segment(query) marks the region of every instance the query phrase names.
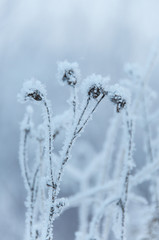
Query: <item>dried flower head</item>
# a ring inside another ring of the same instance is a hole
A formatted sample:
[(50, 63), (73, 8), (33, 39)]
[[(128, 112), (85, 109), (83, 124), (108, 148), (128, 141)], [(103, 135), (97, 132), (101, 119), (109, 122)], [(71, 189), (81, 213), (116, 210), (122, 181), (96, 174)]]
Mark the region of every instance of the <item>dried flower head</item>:
[(88, 95), (93, 98), (95, 99), (95, 98), (99, 97), (100, 94), (104, 94), (104, 88), (103, 90), (102, 86), (99, 86), (95, 84), (92, 86), (91, 86), (88, 92)]
[(114, 103), (115, 105), (116, 103), (116, 111), (119, 112), (126, 106), (128, 97), (125, 93), (123, 88), (122, 88), (117, 84), (109, 88), (108, 96), (109, 96), (110, 101)]
[(85, 79), (82, 86), (83, 93), (86, 92), (87, 92), (87, 95), (91, 98), (96, 99), (101, 95), (106, 95), (108, 92), (105, 90), (109, 79), (108, 78), (104, 78), (100, 75), (98, 75), (92, 74), (92, 75)]
[(80, 72), (78, 64), (76, 62), (72, 63), (70, 63), (66, 61), (62, 62), (59, 62), (58, 65), (58, 70), (57, 77), (59, 81), (62, 85), (67, 84), (71, 86), (75, 86), (77, 83), (80, 77)]
[(34, 79), (30, 79), (32, 80), (27, 81), (24, 83), (22, 88), (20, 94), (18, 94), (18, 100), (23, 103), (30, 100), (34, 100), (38, 102), (42, 101), (46, 95), (46, 91), (44, 87), (41, 83), (40, 81)]
[(124, 99), (122, 99), (122, 97), (118, 95), (114, 94), (110, 99), (111, 99), (111, 101), (117, 105), (117, 109), (116, 107), (117, 112), (120, 112), (121, 108), (122, 110), (126, 104), (126, 100)]

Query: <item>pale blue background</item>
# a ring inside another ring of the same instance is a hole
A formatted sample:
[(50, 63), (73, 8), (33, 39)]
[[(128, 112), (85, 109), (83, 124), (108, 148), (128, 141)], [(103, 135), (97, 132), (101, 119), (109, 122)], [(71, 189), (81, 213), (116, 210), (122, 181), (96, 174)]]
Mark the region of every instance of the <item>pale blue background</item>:
[[(9, 239), (21, 240), (24, 232), (24, 216), (25, 210), (24, 205), (25, 193), (19, 167), (18, 158), (19, 130), (19, 124), (23, 116), (24, 111), (24, 107), (17, 103), (17, 94), (21, 87), (24, 80), (34, 76), (47, 84), (48, 96), (52, 101), (54, 113), (61, 113), (67, 106), (66, 102), (69, 92), (67, 88), (61, 88), (58, 84), (55, 77), (56, 73), (56, 62), (59, 60), (77, 61), (80, 65), (83, 77), (94, 72), (104, 75), (110, 75), (113, 82), (117, 82), (120, 78), (124, 77), (123, 66), (126, 62), (138, 62), (144, 67), (147, 63), (149, 57), (154, 46), (158, 46), (159, 34), (159, 0), (0, 0), (0, 234), (3, 240), (11, 240)], [(97, 150), (100, 149), (104, 134), (107, 122), (107, 118), (111, 116), (111, 110), (103, 104), (99, 108), (94, 119), (87, 128), (85, 136)], [(73, 239), (73, 232), (77, 222), (75, 212), (72, 212), (62, 217), (62, 227), (58, 224), (55, 231), (56, 239)], [(158, 61), (151, 76), (151, 84), (158, 91), (159, 74)], [(70, 218), (70, 223), (66, 220)]]

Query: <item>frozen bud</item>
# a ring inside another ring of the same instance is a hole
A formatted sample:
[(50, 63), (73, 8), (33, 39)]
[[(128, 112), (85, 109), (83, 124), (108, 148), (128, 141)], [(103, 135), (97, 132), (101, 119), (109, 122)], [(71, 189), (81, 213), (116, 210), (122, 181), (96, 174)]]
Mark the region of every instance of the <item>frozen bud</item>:
[(40, 81), (33, 79), (30, 80), (24, 83), (22, 88), (20, 94), (18, 94), (18, 98), (21, 103), (22, 101), (22, 103), (30, 100), (34, 100), (38, 102), (42, 101), (45, 97), (46, 96), (46, 92), (45, 88), (41, 83)]
[(60, 83), (63, 85), (67, 84), (71, 86), (75, 86), (79, 80), (80, 76), (80, 72), (78, 64), (75, 61), (74, 63), (70, 63), (66, 61), (62, 62), (59, 62), (58, 65), (58, 70), (57, 77)]
[(82, 88), (83, 93), (85, 93), (86, 92), (89, 97), (95, 99), (96, 99), (101, 95), (105, 95), (109, 93), (104, 89), (108, 88), (106, 87), (108, 82), (108, 78), (104, 78), (100, 75), (96, 75), (94, 74), (85, 79), (83, 83)]
[(124, 91), (124, 89), (122, 88), (117, 84), (109, 88), (108, 96), (109, 96), (110, 101), (114, 103), (115, 105), (116, 103), (116, 111), (118, 112), (122, 111), (120, 110), (123, 109), (127, 103), (127, 101), (128, 97)]

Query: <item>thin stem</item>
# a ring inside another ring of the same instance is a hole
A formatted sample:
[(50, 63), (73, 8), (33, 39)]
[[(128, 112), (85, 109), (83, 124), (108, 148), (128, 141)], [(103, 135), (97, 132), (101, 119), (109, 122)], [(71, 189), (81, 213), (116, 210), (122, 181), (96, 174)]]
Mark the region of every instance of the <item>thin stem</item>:
[(72, 101), (73, 107), (73, 118), (74, 120), (76, 115), (77, 109), (77, 95), (76, 90), (77, 92), (76, 87), (77, 86), (73, 85), (73, 103)]
[(126, 169), (127, 167), (124, 179), (124, 192), (122, 193), (123, 195), (119, 202), (119, 206), (121, 207), (122, 212), (121, 229), (121, 240), (124, 240), (126, 238), (125, 235), (126, 216), (127, 208), (128, 197), (129, 185), (129, 180), (131, 172), (130, 162), (132, 157), (131, 158), (132, 150), (132, 120), (129, 121), (128, 114), (127, 110), (126, 113), (127, 120), (126, 123), (127, 123), (128, 139), (129, 137), (128, 148), (128, 155), (126, 161), (127, 161), (126, 166), (127, 164)]
[[(51, 201), (51, 205), (49, 213), (49, 221), (47, 229), (46, 238), (47, 239), (53, 239), (53, 225), (54, 209), (54, 203), (56, 195), (56, 186), (57, 186), (54, 181), (53, 174), (52, 157), (52, 137), (51, 120), (50, 111), (48, 105), (46, 101), (44, 101), (44, 105), (46, 109), (47, 114), (48, 126), (47, 124), (48, 130), (48, 136), (49, 144), (48, 148), (49, 152), (49, 156), (50, 172), (51, 184), (52, 188)], [(52, 233), (49, 232), (52, 230)], [(52, 236), (49, 235), (52, 234)]]
[(80, 129), (77, 130), (78, 126), (80, 123), (88, 106), (89, 102), (90, 99), (88, 97), (87, 103), (79, 119), (72, 136), (70, 141), (69, 142), (67, 149), (64, 155), (65, 157), (63, 159), (62, 163), (58, 176), (57, 181), (58, 179), (58, 183), (60, 182), (62, 173), (65, 165), (67, 163), (69, 156), (70, 150), (74, 141), (78, 135), (84, 127), (97, 107), (98, 105), (104, 97), (106, 95), (102, 95), (102, 97), (98, 101), (95, 106), (92, 110), (83, 124), (80, 128)]
[(146, 140), (147, 154), (145, 155), (148, 155), (148, 158), (150, 162), (153, 162), (153, 156), (152, 147), (150, 133), (150, 129), (147, 116), (147, 112), (146, 103), (145, 95), (143, 92), (143, 110), (145, 125), (145, 132)]
[(35, 171), (32, 184), (32, 188), (35, 188), (36, 178), (37, 180), (37, 175), (39, 171), (39, 164)]
[(51, 124), (51, 120), (50, 113), (48, 105), (46, 101), (44, 101), (44, 105), (46, 109), (47, 114), (48, 126), (47, 124), (48, 129), (49, 147), (48, 151), (49, 149), (49, 155), (50, 171), (50, 175), (52, 186), (54, 186), (53, 172), (52, 169), (52, 135)]
[(38, 184), (36, 189), (36, 186), (35, 188), (38, 173), (39, 171), (39, 166), (38, 166), (35, 171), (32, 182), (31, 190), (30, 205), (30, 210), (31, 208), (30, 215), (30, 236), (32, 240), (33, 234), (33, 224), (34, 216), (35, 202), (37, 197), (38, 191)]
[(39, 169), (39, 165), (36, 169), (31, 180), (30, 181), (29, 172), (27, 161), (27, 145), (28, 137), (30, 132), (30, 128), (28, 128), (28, 127), (30, 123), (30, 119), (28, 115), (26, 120), (24, 120), (25, 125), (26, 123), (27, 125), (28, 126), (23, 129), (24, 135), (23, 135), (22, 156), (22, 166), (24, 174), (24, 177), (28, 186), (29, 200), (30, 207), (28, 210), (29, 212), (28, 217), (29, 229), (28, 229), (31, 240), (33, 237), (33, 219), (35, 202), (37, 195), (37, 191), (38, 191), (37, 187), (35, 190), (35, 186)]
[[(153, 161), (154, 163), (153, 151), (152, 147), (151, 134), (150, 125), (148, 120), (147, 103), (146, 105), (145, 91), (143, 93), (143, 112), (145, 125), (145, 129), (144, 134), (145, 132), (146, 149), (146, 156), (148, 156), (147, 161), (148, 162), (152, 163)], [(155, 196), (154, 197), (155, 199), (151, 199), (153, 203), (154, 200), (156, 201), (156, 206), (158, 206), (159, 202), (158, 187), (157, 180), (158, 182), (156, 175), (153, 175), (152, 178), (152, 183), (155, 189), (155, 194), (154, 194)], [(145, 88), (143, 89), (145, 90)]]
[(105, 96), (106, 95), (102, 95), (102, 96), (98, 102), (96, 104), (92, 110), (83, 124), (79, 129), (78, 132), (76, 129), (76, 134), (79, 134), (84, 127), (87, 123), (93, 113), (101, 101)]
[(105, 213), (105, 208), (106, 208), (115, 202), (117, 202), (119, 199), (116, 197), (112, 197), (110, 198), (105, 200), (104, 203), (101, 204), (101, 206), (98, 206), (99, 208), (94, 217), (93, 218), (93, 219), (90, 225), (90, 239), (94, 239), (95, 236), (96, 238), (96, 230), (99, 224), (101, 219)]
[(40, 182), (41, 180), (40, 187), (41, 202), (42, 206), (40, 207), (42, 208), (41, 211), (42, 213), (44, 210), (44, 199), (45, 193), (41, 179), (42, 179), (44, 173), (43, 172), (43, 163), (44, 149), (42, 142), (43, 142), (43, 139), (39, 140), (39, 147), (40, 157), (39, 155), (40, 159), (40, 167), (39, 165), (40, 171)]
[(83, 117), (90, 102), (90, 97), (88, 97), (87, 100), (86, 104), (80, 116), (76, 126), (75, 131), (76, 132), (78, 127), (80, 124)]
[(73, 135), (69, 143), (66, 151), (64, 155), (65, 156), (62, 162), (62, 163), (58, 176), (57, 181), (58, 179), (58, 184), (60, 182), (61, 176), (65, 165), (68, 160), (69, 156), (70, 150), (75, 139), (77, 135), (73, 134)]
[(24, 171), (26, 182), (30, 190), (31, 190), (31, 186), (30, 179), (28, 171), (27, 160), (27, 152), (26, 154), (27, 150), (27, 142), (29, 131), (30, 130), (25, 129), (24, 131), (24, 135), (23, 150), (23, 163)]

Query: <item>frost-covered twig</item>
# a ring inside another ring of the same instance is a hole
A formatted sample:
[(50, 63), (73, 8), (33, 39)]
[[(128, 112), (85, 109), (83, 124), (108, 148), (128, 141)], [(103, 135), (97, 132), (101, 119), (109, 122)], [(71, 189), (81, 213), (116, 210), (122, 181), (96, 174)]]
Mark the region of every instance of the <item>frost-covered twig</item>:
[(129, 119), (128, 112), (125, 113), (127, 113), (126, 116), (127, 132), (128, 136), (127, 138), (128, 144), (128, 148), (126, 156), (124, 169), (123, 172), (123, 182), (122, 184), (123, 186), (121, 198), (118, 203), (121, 208), (122, 213), (121, 226), (121, 240), (122, 240), (126, 239), (126, 235), (125, 230), (126, 232), (125, 226), (127, 210), (128, 195), (129, 189), (129, 180), (131, 172), (133, 167), (132, 156), (133, 144), (132, 139), (133, 135), (132, 124), (132, 120)]
[[(44, 111), (44, 122), (46, 118), (47, 123), (47, 127), (48, 131), (47, 130), (46, 147), (48, 155), (50, 168), (49, 167), (50, 173), (50, 178), (52, 186), (52, 190), (50, 195), (51, 199), (51, 203), (55, 202), (54, 201), (54, 194), (55, 196), (54, 190), (54, 186), (55, 184), (53, 175), (52, 150), (52, 139), (53, 133), (52, 135), (51, 120), (51, 115), (50, 110), (47, 99), (46, 98), (46, 91), (42, 84), (38, 81), (33, 79), (25, 83), (21, 91), (21, 94), (19, 94), (19, 99), (21, 102), (25, 102), (30, 100), (32, 101), (39, 102), (43, 104)], [(51, 222), (52, 218), (51, 217), (51, 212), (49, 215), (49, 221), (48, 225), (47, 234), (48, 235), (51, 228)], [(52, 211), (52, 207), (50, 207), (50, 212)]]
[(32, 110), (30, 106), (27, 109), (24, 120), (23, 121), (21, 125), (21, 135), (20, 154), (20, 164), (22, 171), (23, 176), (25, 184), (28, 194), (28, 198), (27, 202), (28, 208), (27, 219), (26, 236), (31, 238), (32, 240), (33, 236), (33, 229), (34, 213), (35, 203), (37, 196), (37, 190), (38, 190), (36, 186), (37, 177), (39, 170), (39, 164), (35, 169), (31, 175), (31, 171), (29, 171), (28, 162), (27, 152), (28, 144), (28, 138), (31, 133), (32, 129), (32, 125), (33, 125), (31, 120)]

